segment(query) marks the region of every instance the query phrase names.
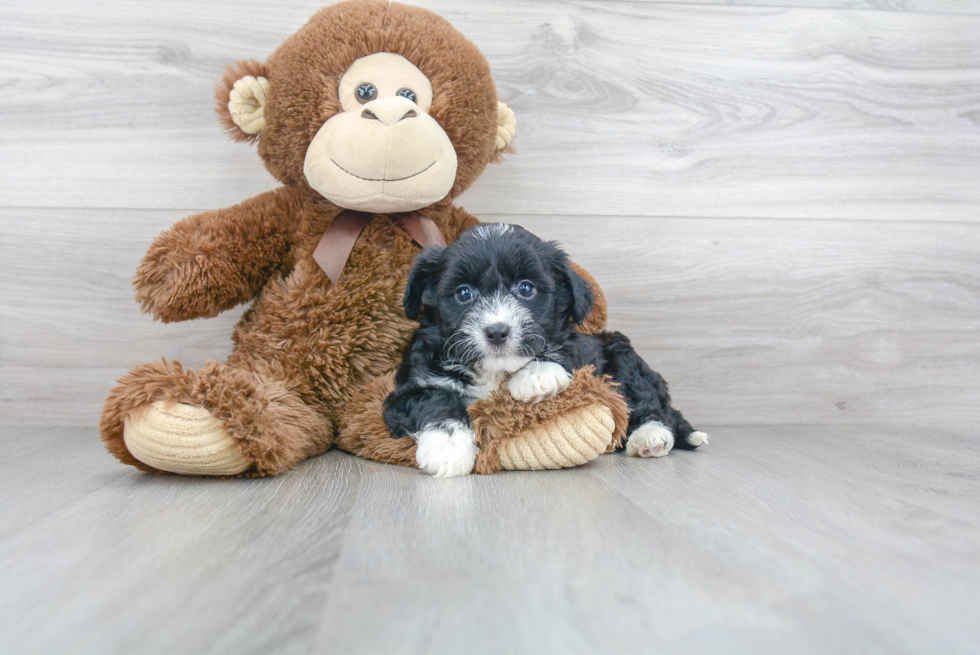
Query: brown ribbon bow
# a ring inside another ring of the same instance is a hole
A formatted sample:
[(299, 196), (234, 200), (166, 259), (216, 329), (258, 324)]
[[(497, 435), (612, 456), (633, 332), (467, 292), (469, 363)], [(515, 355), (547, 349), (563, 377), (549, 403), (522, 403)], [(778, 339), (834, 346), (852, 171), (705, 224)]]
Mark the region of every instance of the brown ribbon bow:
[[(338, 215), (322, 236), (312, 256), (334, 285), (338, 284), (350, 254), (359, 235), (375, 215), (349, 210), (345, 210)], [(441, 232), (432, 219), (418, 212), (407, 214), (401, 214), (392, 217), (400, 227), (415, 241), (421, 246), (438, 245), (445, 247), (446, 242)]]

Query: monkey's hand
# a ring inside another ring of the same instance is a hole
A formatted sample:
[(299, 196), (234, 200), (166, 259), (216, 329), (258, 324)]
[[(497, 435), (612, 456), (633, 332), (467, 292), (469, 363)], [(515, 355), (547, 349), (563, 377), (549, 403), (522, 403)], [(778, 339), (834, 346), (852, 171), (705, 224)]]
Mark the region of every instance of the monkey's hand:
[(135, 295), (142, 309), (164, 323), (213, 316), (255, 297), (274, 271), (282, 267), (290, 249), (294, 232), (288, 205), (288, 190), (282, 188), (262, 194), (230, 208), (206, 212), (186, 217), (156, 238), (138, 268), (134, 279)]

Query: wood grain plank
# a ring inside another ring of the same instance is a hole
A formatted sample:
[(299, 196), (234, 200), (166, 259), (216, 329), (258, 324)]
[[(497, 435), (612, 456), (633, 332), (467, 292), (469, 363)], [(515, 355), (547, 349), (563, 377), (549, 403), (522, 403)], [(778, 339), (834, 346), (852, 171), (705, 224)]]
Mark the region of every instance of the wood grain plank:
[[(0, 544), (0, 650), (9, 653), (38, 652), (243, 652), (303, 652), (302, 636), (311, 633), (318, 617), (315, 608), (323, 605), (360, 479), (359, 462), (352, 457), (306, 462), (300, 472), (271, 479), (227, 481), (144, 474), (119, 464), (105, 452), (94, 430), (62, 429), (44, 443), (51, 458), (20, 452), (13, 464), (3, 463), (4, 471), (23, 471), (19, 486), (9, 485), (0, 508), (5, 528)], [(6, 446), (19, 441), (19, 434), (6, 430), (1, 442)], [(74, 464), (52, 470), (50, 463), (70, 460)]]
[(973, 653), (980, 631), (971, 607), (980, 578), (980, 443), (976, 428), (856, 427), (717, 427), (710, 446), (652, 461), (609, 455), (578, 469), (437, 480), (412, 469), (375, 464), (336, 451), (308, 461), (296, 471), (271, 480), (217, 481), (143, 474), (117, 464), (102, 451), (93, 431), (66, 427), (43, 434), (45, 451), (78, 464), (59, 470), (58, 484), (51, 484), (51, 463), (9, 427), (0, 427), (0, 445), (13, 456), (0, 471), (23, 474), (0, 498), (0, 525), (18, 527), (0, 537), (0, 648), (3, 652), (208, 653), (652, 653), (864, 653), (868, 654)]
[[(610, 300), (610, 327), (629, 335), (641, 353), (671, 382), (674, 399), (694, 423), (724, 424), (974, 422), (980, 417), (980, 261), (976, 256), (980, 227), (973, 223), (798, 221), (734, 219), (703, 220), (557, 216), (515, 220), (544, 237), (557, 239), (596, 276)], [(0, 414), (7, 420), (94, 424), (112, 382), (134, 365), (164, 356), (190, 364), (227, 355), (237, 310), (215, 319), (162, 326), (138, 312), (128, 280), (152, 237), (181, 216), (177, 211), (70, 210), (0, 210), (0, 231), (18, 237), (0, 243)], [(487, 215), (483, 219), (515, 221), (514, 217)]]
[[(765, 604), (777, 613), (792, 612), (796, 631), (829, 635), (802, 646), (803, 652), (930, 652), (934, 650), (961, 650), (977, 626), (954, 609), (973, 595), (980, 562), (971, 536), (980, 526), (980, 488), (970, 472), (980, 460), (980, 445), (973, 430), (932, 439), (913, 428), (856, 428), (845, 431), (809, 427), (722, 429), (726, 448), (696, 453), (713, 459), (708, 468), (680, 459), (666, 460), (667, 466), (655, 482), (646, 470), (627, 462), (598, 469), (597, 473), (628, 502), (656, 517), (663, 535), (681, 534), (708, 551), (696, 569), (707, 586), (715, 576), (755, 578), (756, 587), (774, 592)], [(742, 608), (754, 602), (740, 595), (714, 596), (720, 604)], [(941, 628), (928, 636), (919, 629), (935, 620)], [(682, 562), (693, 556), (670, 549)], [(711, 609), (699, 614), (710, 625)], [(941, 507), (930, 500), (943, 495)]]
[[(3, 448), (4, 456), (0, 461), (0, 515), (8, 519), (0, 523), (0, 543), (65, 510), (67, 504), (109, 485), (117, 483), (129, 474), (122, 466), (109, 467), (113, 460), (91, 429), (82, 431), (45, 426), (39, 416), (34, 425), (4, 429), (0, 436), (0, 444)], [(38, 493), (51, 484), (57, 485), (58, 493)], [(66, 434), (71, 434), (72, 438), (66, 440)]]
[(627, 333), (643, 356), (670, 381), (675, 402), (693, 422), (746, 424), (957, 421), (980, 409), (980, 260), (975, 255), (980, 236), (974, 224), (948, 224), (746, 220), (658, 220), (603, 218), (582, 220), (530, 217), (521, 223), (538, 234), (556, 239), (597, 278), (610, 300), (609, 328)]
[[(745, 6), (761, 6), (867, 10), (930, 13), (980, 14), (980, 3), (976, 0), (669, 0), (673, 4), (719, 4)], [(661, 0), (625, 0), (629, 1), (641, 1), (657, 2)]]
[[(478, 213), (975, 220), (980, 199), (980, 16), (628, 2), (522, 2), (507, 0), (476, 11), (455, 1), (425, 3), (449, 18), (484, 50), (493, 66), (501, 96), (518, 112), (520, 155), (490, 169), (464, 199)], [(6, 128), (0, 137), (1, 206), (188, 208), (226, 206), (274, 185), (253, 152), (225, 140), (211, 111), (211, 88), (225, 63), (245, 57), (262, 57), (303, 22), (314, 3), (209, 3), (128, 4), (102, 1), (61, 4), (38, 2), (2, 7), (0, 42), (6, 92), (0, 101)]]

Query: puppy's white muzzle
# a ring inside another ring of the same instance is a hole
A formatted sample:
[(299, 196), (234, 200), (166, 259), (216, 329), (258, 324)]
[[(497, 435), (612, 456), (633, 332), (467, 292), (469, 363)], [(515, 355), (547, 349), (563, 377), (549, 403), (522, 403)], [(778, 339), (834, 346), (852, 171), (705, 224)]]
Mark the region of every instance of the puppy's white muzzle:
[(516, 371), (529, 361), (531, 356), (531, 349), (524, 343), (528, 327), (533, 320), (529, 311), (515, 298), (506, 291), (490, 296), (485, 296), (480, 299), (463, 322), (461, 329), (465, 334), (469, 346), (474, 349), (477, 361), (477, 367), (485, 371), (498, 370), (509, 372)]

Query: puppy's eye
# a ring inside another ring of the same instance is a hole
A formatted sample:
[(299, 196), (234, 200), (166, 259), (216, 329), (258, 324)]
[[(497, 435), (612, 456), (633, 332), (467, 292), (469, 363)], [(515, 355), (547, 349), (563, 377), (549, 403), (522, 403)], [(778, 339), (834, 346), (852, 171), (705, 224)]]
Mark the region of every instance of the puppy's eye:
[(536, 287), (529, 281), (525, 280), (518, 283), (516, 289), (518, 295), (524, 299), (528, 299), (532, 297), (536, 294)]
[(474, 298), (475, 294), (474, 290), (470, 286), (464, 285), (458, 288), (455, 293), (455, 298), (461, 303), (466, 303), (470, 301)]

